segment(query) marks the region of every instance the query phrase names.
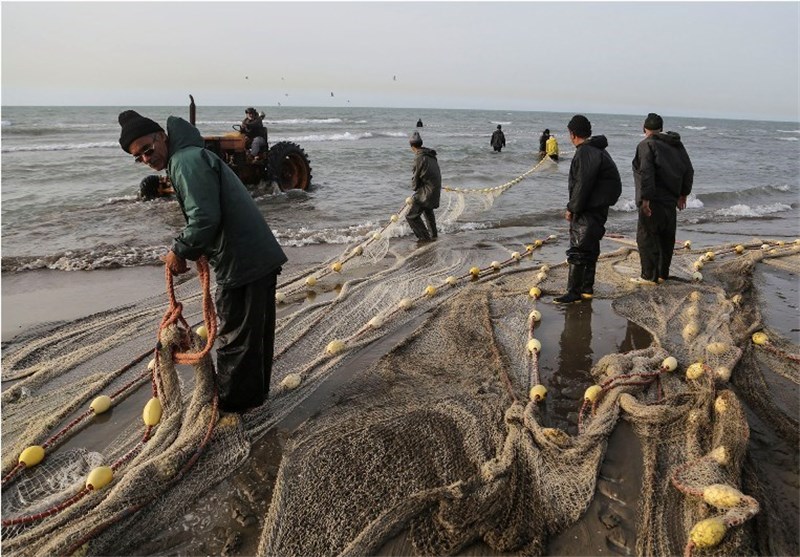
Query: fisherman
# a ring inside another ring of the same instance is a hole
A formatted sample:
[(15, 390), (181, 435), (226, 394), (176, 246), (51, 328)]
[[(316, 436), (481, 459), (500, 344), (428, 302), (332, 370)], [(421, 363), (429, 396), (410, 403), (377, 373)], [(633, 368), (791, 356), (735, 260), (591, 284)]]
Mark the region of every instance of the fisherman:
[(609, 208), (616, 203), (621, 193), (621, 179), (617, 168), (606, 148), (608, 144), (605, 136), (592, 136), (591, 122), (584, 115), (575, 115), (568, 124), (570, 139), (576, 150), (572, 160), (568, 178), (569, 196), (565, 218), (570, 224), (570, 246), (566, 253), (569, 269), (567, 292), (553, 301), (560, 304), (572, 303), (592, 298), (595, 277), (596, 263), (600, 253), (600, 241), (604, 235)]
[[(423, 242), (434, 240), (438, 237), (434, 211), (439, 206), (441, 191), (441, 176), (436, 151), (422, 146), (424, 141), (416, 130), (409, 139), (410, 146), (415, 155), (412, 179), (413, 200), (406, 216), (407, 222), (418, 239)], [(428, 224), (427, 229), (422, 219), (423, 214)]]
[(241, 132), (247, 136), (251, 140), (250, 149), (250, 155), (255, 158), (259, 156), (267, 148), (268, 140), (267, 142), (268, 135), (266, 127), (263, 124), (263, 115), (259, 115), (254, 107), (248, 107), (245, 111), (245, 118), (241, 124)]
[(559, 150), (557, 141), (555, 135), (550, 135), (546, 143), (546, 153), (548, 157), (552, 160), (557, 162), (559, 159)]
[(419, 127), (417, 128), (423, 127), (423, 123), (421, 119), (422, 118), (418, 119), (417, 124), (416, 122), (416, 127)]
[(542, 160), (546, 155), (546, 143), (550, 136), (550, 129), (545, 129), (539, 139), (539, 160)]
[(216, 376), (220, 409), (229, 412), (241, 412), (262, 405), (268, 396), (271, 376), (275, 326), (275, 295), (278, 275), (287, 259), (248, 191), (229, 166), (209, 150), (204, 149), (204, 141), (197, 128), (181, 118), (169, 116), (166, 133), (158, 123), (131, 110), (120, 113), (118, 120), (121, 127), (120, 144), (123, 150), (133, 155), (136, 162), (145, 163), (156, 171), (166, 170), (186, 222), (164, 259), (169, 271), (176, 275), (188, 271), (186, 261), (206, 256), (215, 272), (217, 287), (215, 299), (219, 320)]
[(493, 133), (490, 140), (490, 144), (493, 148), (495, 152), (500, 152), (503, 147), (505, 147), (506, 143), (504, 134), (502, 131), (502, 127), (499, 123), (496, 129)]
[(644, 138), (638, 145), (632, 163), (635, 187), (635, 198), (638, 209), (637, 240), (642, 275), (630, 280), (642, 284), (659, 284), (668, 278), (675, 243), (677, 211), (686, 208), (686, 199), (692, 190), (694, 171), (691, 161), (678, 133), (670, 131), (662, 134), (663, 120), (658, 114), (648, 113), (643, 125)]

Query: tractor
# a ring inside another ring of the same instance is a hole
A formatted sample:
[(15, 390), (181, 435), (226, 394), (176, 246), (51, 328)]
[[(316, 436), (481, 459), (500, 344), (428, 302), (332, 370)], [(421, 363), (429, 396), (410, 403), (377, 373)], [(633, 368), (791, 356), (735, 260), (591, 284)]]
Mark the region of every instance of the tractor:
[[(263, 182), (269, 185), (275, 184), (281, 191), (296, 189), (307, 190), (312, 178), (310, 162), (304, 150), (295, 143), (286, 141), (278, 142), (271, 146), (267, 142), (266, 151), (253, 158), (250, 153), (251, 139), (241, 132), (241, 126), (235, 123), (233, 132), (217, 136), (204, 136), (205, 148), (220, 157), (236, 174), (246, 186), (255, 186)], [(167, 178), (154, 175), (144, 179), (140, 185), (139, 199), (148, 200), (171, 194), (172, 190)], [(193, 98), (190, 94), (189, 120), (192, 125), (196, 125), (196, 106)]]

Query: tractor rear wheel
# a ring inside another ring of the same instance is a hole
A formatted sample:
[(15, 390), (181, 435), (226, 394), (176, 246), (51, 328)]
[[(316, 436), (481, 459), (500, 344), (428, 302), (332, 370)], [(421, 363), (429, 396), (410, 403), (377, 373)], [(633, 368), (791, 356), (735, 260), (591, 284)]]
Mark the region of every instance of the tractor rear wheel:
[(312, 176), (310, 162), (304, 150), (296, 144), (291, 142), (279, 142), (270, 147), (267, 157), (267, 173), (268, 181), (277, 183), (282, 191), (293, 189), (307, 190), (310, 184)]

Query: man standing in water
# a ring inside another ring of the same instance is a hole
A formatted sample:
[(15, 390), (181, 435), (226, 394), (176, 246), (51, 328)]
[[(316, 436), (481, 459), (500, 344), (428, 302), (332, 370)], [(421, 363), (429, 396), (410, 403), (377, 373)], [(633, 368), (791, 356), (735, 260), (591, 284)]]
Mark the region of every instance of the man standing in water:
[[(435, 150), (423, 147), (423, 140), (416, 130), (409, 139), (410, 146), (415, 155), (412, 179), (413, 200), (406, 216), (409, 225), (419, 241), (429, 241), (438, 237), (434, 211), (439, 206), (441, 191), (441, 175)], [(422, 214), (428, 222), (429, 230), (422, 219)]]
[(570, 222), (570, 246), (566, 253), (569, 266), (569, 273), (567, 293), (554, 299), (555, 303), (566, 304), (592, 298), (595, 277), (596, 263), (600, 253), (600, 241), (604, 235), (609, 207), (616, 203), (621, 193), (621, 179), (617, 168), (606, 148), (608, 144), (605, 136), (592, 136), (591, 123), (584, 115), (575, 115), (568, 124), (570, 140), (576, 149), (570, 168), (568, 181), (569, 197), (565, 218)]
[(496, 129), (493, 133), (490, 140), (490, 144), (493, 148), (495, 152), (500, 152), (503, 147), (505, 147), (506, 143), (504, 134), (502, 131), (502, 127), (499, 123)]
[(658, 114), (649, 113), (643, 125), (644, 139), (639, 143), (632, 163), (638, 209), (637, 242), (641, 267), (641, 276), (630, 280), (642, 284), (654, 284), (667, 280), (675, 243), (677, 210), (685, 209), (687, 196), (691, 193), (694, 172), (690, 159), (678, 133), (670, 131), (662, 134), (663, 120)]
[(136, 162), (145, 163), (157, 172), (166, 169), (187, 224), (174, 241), (164, 261), (172, 274), (181, 274), (188, 270), (186, 260), (196, 260), (204, 254), (214, 269), (217, 283), (215, 302), (220, 321), (217, 352), (217, 383), (221, 411), (242, 412), (261, 405), (267, 398), (271, 376), (275, 326), (275, 296), (277, 277), (287, 259), (249, 193), (234, 172), (217, 156), (204, 148), (204, 141), (198, 130), (186, 120), (172, 116), (167, 119), (167, 132), (154, 121), (128, 109), (118, 117), (121, 128), (120, 145)]

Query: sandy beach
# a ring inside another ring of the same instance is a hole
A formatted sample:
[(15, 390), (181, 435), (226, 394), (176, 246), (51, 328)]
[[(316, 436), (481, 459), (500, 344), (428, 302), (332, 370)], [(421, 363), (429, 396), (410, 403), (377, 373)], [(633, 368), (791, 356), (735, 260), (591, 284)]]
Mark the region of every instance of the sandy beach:
[[(425, 319), (425, 313), (360, 350), (253, 445), (243, 466), (188, 507), (180, 522), (170, 525), (159, 537), (140, 547), (136, 554), (219, 555), (255, 555), (270, 504), (285, 448), (300, 430), (306, 436), (326, 423), (326, 417), (352, 397), (353, 385), (365, 380), (365, 372), (417, 329)], [(40, 271), (2, 276), (2, 333), (5, 351), (17, 347), (45, 329), (150, 297), (164, 289), (164, 275), (161, 266), (101, 271), (75, 272)], [(589, 381), (588, 372), (605, 354), (647, 348), (652, 340), (648, 332), (613, 312), (610, 300), (600, 295), (593, 302), (564, 307), (551, 304), (546, 295), (539, 306), (543, 322), (551, 324), (539, 334), (544, 349), (540, 362), (543, 383), (550, 387), (542, 419), (574, 436), (580, 399)], [(548, 540), (547, 555), (634, 555), (642, 472), (641, 447), (628, 422), (621, 420), (611, 434), (599, 474), (595, 496), (580, 520)], [(773, 434), (751, 413), (750, 456), (756, 469), (785, 491), (784, 507), (797, 518), (798, 484), (798, 461)], [(796, 345), (799, 341), (797, 275), (762, 265), (755, 277), (765, 322)], [(115, 429), (123, 430), (139, 413), (149, 394), (142, 388), (104, 419), (94, 423), (64, 446), (101, 450)], [(470, 237), (441, 239), (435, 249), (463, 249), (470, 245), (478, 246), (485, 262), (499, 256), (494, 239)], [(330, 257), (328, 249), (289, 248), (290, 266), (315, 267)], [(306, 306), (337, 295), (338, 285), (329, 286), (279, 309), (279, 317), (288, 315)], [(415, 552), (403, 531), (380, 549), (382, 555), (405, 555)], [(543, 251), (537, 258), (554, 265), (563, 260), (563, 242)], [(499, 554), (480, 542), (458, 552), (465, 555)], [(788, 414), (798, 416), (796, 387), (794, 396), (776, 397), (789, 404)], [(416, 245), (405, 238), (395, 241), (398, 252), (413, 251)], [(604, 252), (619, 248), (618, 242), (603, 241)]]

